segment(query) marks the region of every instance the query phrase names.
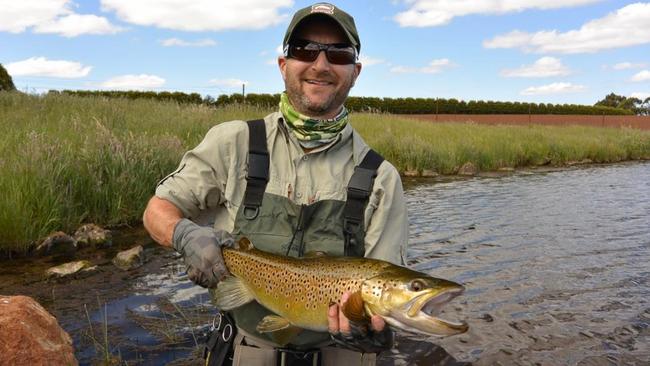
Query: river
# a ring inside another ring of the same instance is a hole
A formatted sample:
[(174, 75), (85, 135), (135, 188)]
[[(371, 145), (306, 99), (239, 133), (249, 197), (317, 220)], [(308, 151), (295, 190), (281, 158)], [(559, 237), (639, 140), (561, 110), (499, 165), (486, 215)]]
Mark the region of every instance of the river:
[[(574, 168), (543, 172), (518, 172), (505, 176), (436, 181), (409, 181), (406, 190), (410, 221), (409, 265), (415, 269), (465, 284), (466, 293), (449, 304), (441, 316), (450, 319), (464, 319), (471, 325), (468, 333), (441, 339), (400, 334), (396, 352), (382, 357), (380, 365), (455, 365), (469, 363), (480, 365), (504, 364), (577, 365), (650, 364), (650, 185), (650, 162)], [(73, 337), (81, 365), (93, 362), (108, 343), (109, 353), (133, 364), (191, 363), (194, 346), (200, 340), (201, 324), (209, 322), (212, 310), (207, 304), (207, 293), (188, 281), (177, 257), (153, 245), (140, 229), (115, 237), (120, 247), (146, 243), (150, 260), (142, 269), (121, 273), (109, 264), (113, 252), (90, 255), (101, 266), (98, 274), (68, 283), (45, 283), (27, 275), (53, 263), (13, 261), (0, 272), (0, 285), (4, 294), (27, 294), (35, 297), (56, 315), (62, 325)]]

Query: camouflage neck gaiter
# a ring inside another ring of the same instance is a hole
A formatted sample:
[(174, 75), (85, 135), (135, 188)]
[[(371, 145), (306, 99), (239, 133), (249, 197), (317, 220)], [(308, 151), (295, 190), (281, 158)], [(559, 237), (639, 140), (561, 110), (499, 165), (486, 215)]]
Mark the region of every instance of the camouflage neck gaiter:
[(346, 125), (348, 121), (348, 111), (344, 106), (341, 111), (335, 118), (323, 120), (313, 119), (298, 112), (294, 109), (290, 103), (286, 93), (282, 93), (279, 106), (289, 130), (295, 135), (301, 145), (306, 148), (313, 148), (321, 146), (333, 141), (343, 129)]

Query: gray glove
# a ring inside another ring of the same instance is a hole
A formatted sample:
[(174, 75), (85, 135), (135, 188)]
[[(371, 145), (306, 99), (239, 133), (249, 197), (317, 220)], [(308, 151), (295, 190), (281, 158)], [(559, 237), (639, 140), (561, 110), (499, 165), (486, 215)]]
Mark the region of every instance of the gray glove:
[(175, 226), (172, 239), (173, 248), (184, 257), (184, 261), (187, 266), (188, 277), (195, 283), (203, 287), (214, 288), (223, 279), (229, 274), (222, 256), (221, 249), (224, 246), (231, 247), (234, 243), (234, 239), (228, 232), (221, 230), (215, 230), (209, 227), (202, 227), (187, 219), (182, 219)]
[(387, 324), (382, 331), (376, 332), (369, 328), (368, 325), (355, 323), (351, 321), (350, 324), (350, 333), (343, 333), (339, 332), (331, 335), (332, 340), (343, 347), (363, 353), (379, 353), (382, 351), (392, 348), (394, 341), (394, 333)]

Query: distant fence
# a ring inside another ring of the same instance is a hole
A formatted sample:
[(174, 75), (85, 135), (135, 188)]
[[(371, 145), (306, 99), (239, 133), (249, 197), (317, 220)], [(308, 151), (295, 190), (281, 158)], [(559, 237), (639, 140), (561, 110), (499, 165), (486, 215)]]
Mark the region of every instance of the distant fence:
[(412, 118), (434, 122), (472, 122), (480, 124), (489, 124), (522, 125), (533, 124), (562, 126), (567, 125), (579, 125), (603, 127), (612, 127), (616, 128), (627, 127), (648, 130), (650, 130), (650, 116), (600, 115), (602, 116), (588, 115), (570, 115), (526, 114), (507, 114), (499, 115), (491, 114), (489, 115), (481, 114), (399, 114), (400, 117)]

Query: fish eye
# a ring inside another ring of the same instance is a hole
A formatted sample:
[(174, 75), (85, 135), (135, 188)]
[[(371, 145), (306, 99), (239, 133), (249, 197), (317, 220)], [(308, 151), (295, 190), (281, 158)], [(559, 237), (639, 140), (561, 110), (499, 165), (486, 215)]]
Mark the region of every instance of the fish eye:
[(421, 280), (417, 279), (415, 280), (413, 280), (410, 284), (410, 290), (416, 292), (418, 292), (424, 289), (425, 287), (425, 285)]

